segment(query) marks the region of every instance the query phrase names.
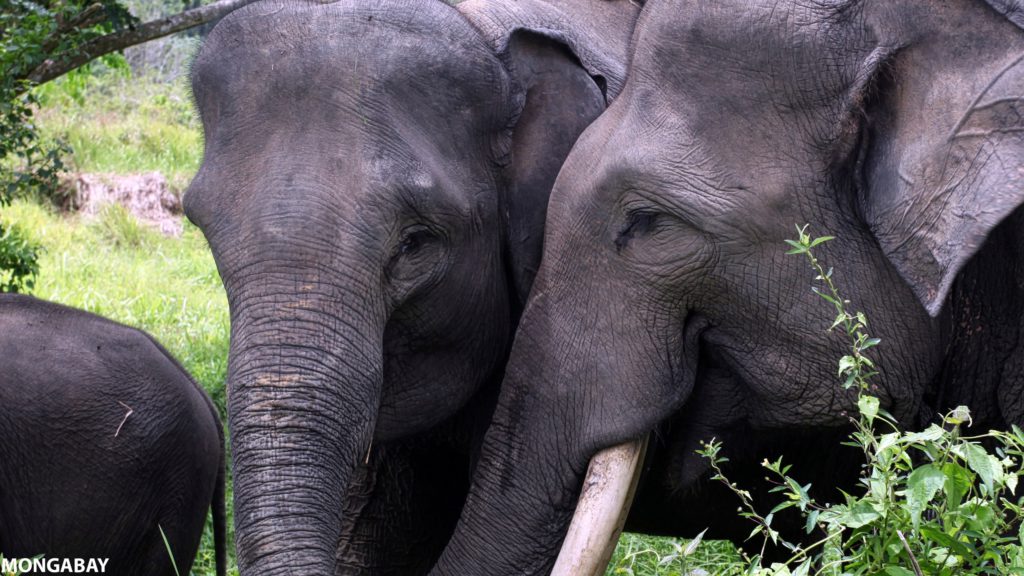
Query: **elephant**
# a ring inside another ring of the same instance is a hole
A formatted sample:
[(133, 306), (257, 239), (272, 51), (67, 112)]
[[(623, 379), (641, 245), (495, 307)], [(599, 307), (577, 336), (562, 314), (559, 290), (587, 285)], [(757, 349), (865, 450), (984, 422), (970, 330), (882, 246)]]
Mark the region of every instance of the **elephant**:
[(212, 509), (217, 575), (226, 574), (224, 441), (218, 412), (206, 394), (181, 366), (151, 335), (83, 311), (19, 294), (0, 294), (0, 404), (5, 412), (0, 427), (0, 553), (7, 561), (31, 559), (43, 554), (42, 561), (94, 560), (102, 572), (121, 575), (170, 576), (189, 573), (205, 526), (207, 511)]
[(574, 139), (622, 88), (629, 38), (640, 7), (627, 0), (520, 1), (515, 3), (469, 0), (454, 6), (435, 0), (336, 1), (265, 0), (235, 11), (215, 26), (193, 64), (192, 88), (205, 136), (204, 161), (184, 197), (184, 212), (206, 235), (229, 299), (231, 331), (227, 387), (234, 479), (238, 562), (242, 574), (425, 574), (451, 535), (467, 489), (474, 458), (491, 415), (512, 335), (539, 261), (547, 196)]
[[(699, 525), (722, 525), (722, 519), (698, 515), (716, 507), (716, 498), (693, 498), (709, 467), (692, 453), (699, 439), (727, 437), (747, 460), (758, 456), (743, 443), (783, 446), (794, 452), (840, 430), (856, 412), (856, 390), (844, 390), (834, 370), (850, 343), (826, 329), (836, 311), (809, 289), (814, 275), (804, 259), (783, 254), (797, 224), (838, 238), (815, 248), (853, 310), (863, 310), (881, 344), (870, 352), (879, 370), (872, 392), (903, 427), (919, 426), (959, 403), (971, 406), (976, 428), (1021, 423), (1024, 407), (1022, 200), (1023, 194), (1024, 5), (1011, 0), (954, 0), (927, 4), (910, 0), (840, 0), (835, 2), (650, 0), (636, 23), (629, 73), (621, 95), (577, 140), (550, 193), (541, 264), (515, 337), (498, 401), (455, 533), (431, 574), (591, 574), (606, 557), (605, 545), (624, 513), (644, 436), (655, 444), (626, 527), (695, 536)], [(732, 503), (723, 513), (746, 531)]]

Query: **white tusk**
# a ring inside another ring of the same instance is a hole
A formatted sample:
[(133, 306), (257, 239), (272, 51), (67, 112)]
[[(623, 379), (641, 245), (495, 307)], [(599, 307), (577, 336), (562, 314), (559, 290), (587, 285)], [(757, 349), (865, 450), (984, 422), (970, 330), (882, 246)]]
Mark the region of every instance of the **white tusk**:
[(639, 478), (648, 441), (647, 435), (643, 439), (622, 444), (599, 452), (591, 460), (574, 516), (554, 567), (551, 576), (598, 576), (603, 575), (625, 523)]

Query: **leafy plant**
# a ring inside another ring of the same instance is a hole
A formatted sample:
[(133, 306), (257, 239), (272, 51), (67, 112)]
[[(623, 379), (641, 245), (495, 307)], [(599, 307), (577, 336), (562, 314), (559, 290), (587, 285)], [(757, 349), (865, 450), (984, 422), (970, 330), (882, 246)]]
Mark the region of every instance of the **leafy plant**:
[(6, 225), (0, 221), (0, 292), (27, 292), (33, 290), (39, 269), (39, 257), (40, 247), (29, 239), (20, 228), (14, 225)]
[[(781, 460), (762, 463), (781, 502), (765, 516), (756, 511), (749, 493), (728, 480), (722, 472), (721, 442), (711, 441), (699, 452), (711, 461), (715, 477), (741, 499), (741, 515), (756, 523), (751, 535), (786, 547), (792, 554), (788, 561), (764, 567), (759, 555), (750, 560), (743, 573), (753, 576), (862, 575), (909, 576), (948, 576), (970, 574), (1024, 574), (1024, 532), (1021, 525), (1024, 499), (1015, 494), (1024, 459), (1024, 432), (1015, 425), (1010, 432), (994, 430), (972, 436), (963, 433), (971, 424), (970, 410), (961, 405), (921, 432), (905, 432), (872, 394), (870, 380), (878, 373), (867, 352), (881, 342), (867, 334), (868, 320), (862, 312), (848, 312), (849, 301), (843, 299), (832, 280), (832, 269), (826, 270), (812, 250), (832, 237), (811, 238), (804, 225), (787, 253), (805, 256), (816, 274), (813, 290), (838, 312), (829, 330), (837, 330), (848, 340), (851, 351), (838, 362), (838, 374), (844, 387), (857, 390), (858, 417), (851, 419), (850, 445), (860, 448), (866, 458), (857, 494), (846, 494), (843, 502), (823, 505), (812, 498), (809, 485), (800, 485)], [(820, 540), (807, 544), (789, 542), (771, 526), (775, 513), (794, 507), (805, 517), (807, 533), (825, 534)]]
[(63, 0), (41, 3), (24, 0), (0, 0), (0, 114), (0, 160), (9, 168), (0, 172), (0, 195), (9, 200), (16, 192), (52, 188), (57, 186), (56, 175), (64, 167), (59, 157), (68, 150), (62, 143), (43, 144), (38, 137), (33, 118), (38, 101), (31, 89), (37, 82), (32, 78), (36, 70), (54, 60), (76, 55), (85, 43), (111, 31), (123, 29), (138, 22), (119, 1), (113, 0)]

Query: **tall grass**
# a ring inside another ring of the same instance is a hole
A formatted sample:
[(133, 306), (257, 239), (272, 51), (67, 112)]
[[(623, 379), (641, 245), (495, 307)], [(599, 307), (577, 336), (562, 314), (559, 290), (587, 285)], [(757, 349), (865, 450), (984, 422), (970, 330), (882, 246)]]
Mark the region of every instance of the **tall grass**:
[(170, 84), (160, 84), (126, 76), (114, 70), (100, 75), (82, 74), (67, 76), (38, 88), (43, 106), (37, 118), (40, 132), (45, 138), (66, 140), (74, 152), (69, 159), (72, 169), (81, 172), (104, 172), (127, 173), (158, 171), (164, 174), (172, 188), (179, 192), (184, 189), (198, 168), (202, 158), (202, 132), (194, 112), (185, 78)]

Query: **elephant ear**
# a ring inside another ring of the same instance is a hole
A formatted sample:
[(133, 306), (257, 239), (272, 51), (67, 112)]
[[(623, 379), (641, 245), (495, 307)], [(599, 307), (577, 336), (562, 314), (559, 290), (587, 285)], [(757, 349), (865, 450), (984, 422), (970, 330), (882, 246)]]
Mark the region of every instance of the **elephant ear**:
[(1020, 0), (986, 0), (986, 2), (1001, 14), (1018, 26), (1024, 28), (1024, 3)]
[(907, 20), (922, 28), (880, 44), (898, 48), (875, 50), (859, 76), (875, 78), (861, 98), (868, 120), (868, 143), (861, 171), (863, 213), (880, 246), (932, 316), (938, 315), (961, 268), (981, 247), (992, 230), (1024, 201), (1024, 32), (1014, 23), (1022, 17), (1017, 2), (990, 0), (999, 13), (979, 3), (952, 3), (932, 16), (927, 10)]
[(619, 92), (624, 82), (629, 41), (639, 8), (627, 0), (595, 1), (568, 0), (555, 6), (539, 0), (520, 0), (516, 2), (497, 2), (490, 0), (468, 0), (457, 5), (458, 9), (482, 35), (504, 64), (511, 80), (517, 116), (510, 118), (501, 148), (510, 151), (510, 163), (506, 168), (507, 192), (503, 199), (506, 212), (507, 256), (520, 304), (524, 303), (540, 262), (548, 197), (563, 162), (579, 135), (604, 110), (611, 98)]

